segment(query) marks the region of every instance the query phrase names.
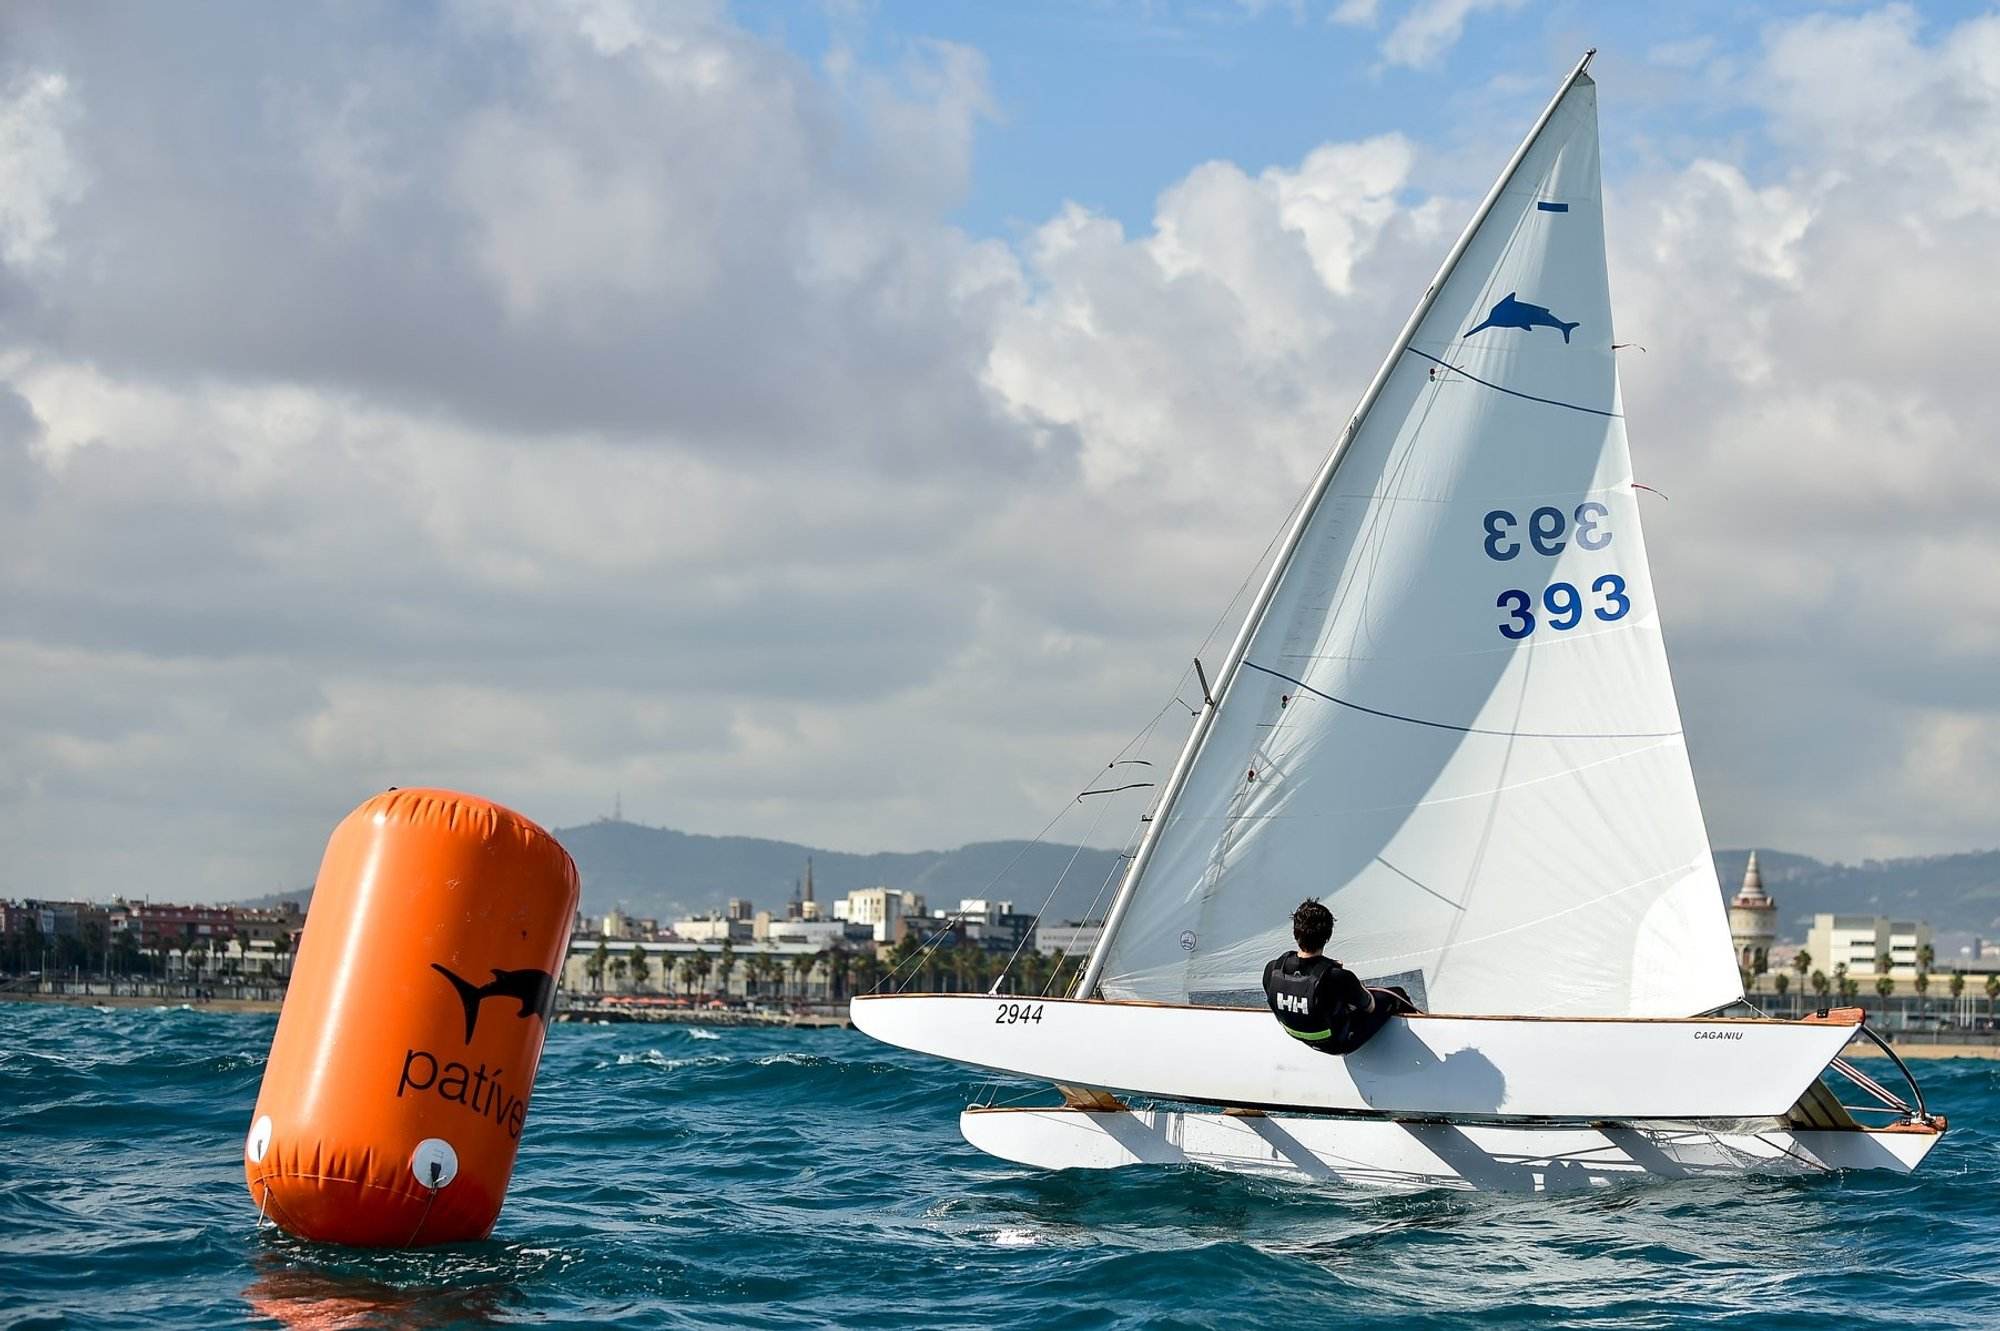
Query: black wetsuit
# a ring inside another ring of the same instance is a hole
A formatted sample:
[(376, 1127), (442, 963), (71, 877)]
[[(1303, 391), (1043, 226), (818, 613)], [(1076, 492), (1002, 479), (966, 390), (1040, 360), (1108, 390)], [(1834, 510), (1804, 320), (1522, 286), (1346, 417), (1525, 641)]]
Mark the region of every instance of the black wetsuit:
[(1390, 991), (1371, 990), (1338, 962), (1322, 955), (1303, 960), (1294, 952), (1288, 952), (1268, 963), (1264, 973), (1264, 987), (1271, 1010), (1289, 1034), (1314, 1048), (1330, 1054), (1349, 1054), (1362, 1047), (1395, 1013), (1414, 1011), (1413, 1005)]

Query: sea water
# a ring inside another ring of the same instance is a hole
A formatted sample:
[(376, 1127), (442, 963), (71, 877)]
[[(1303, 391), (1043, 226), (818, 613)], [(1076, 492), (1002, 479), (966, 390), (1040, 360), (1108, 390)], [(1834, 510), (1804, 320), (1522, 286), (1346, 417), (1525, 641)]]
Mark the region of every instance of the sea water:
[(957, 1113), (985, 1085), (977, 1074), (883, 1047), (854, 1032), (559, 1025), (551, 1030), (509, 1199), (492, 1240), (440, 1249), (370, 1254), (303, 1243), (257, 1225), (240, 1155), (275, 1018), (188, 1010), (101, 1010), (0, 1003), (0, 1327), (427, 1327), (532, 1324), (546, 1326), (951, 1328), (1589, 1327), (1908, 1328), (2000, 1326), (2000, 1062), (1942, 1061), (1917, 1065), (1931, 1101), (1954, 1125), (1919, 1175), (1635, 1183), (1580, 1195), (1378, 1194), (1172, 1168), (1045, 1174), (984, 1157), (958, 1138)]

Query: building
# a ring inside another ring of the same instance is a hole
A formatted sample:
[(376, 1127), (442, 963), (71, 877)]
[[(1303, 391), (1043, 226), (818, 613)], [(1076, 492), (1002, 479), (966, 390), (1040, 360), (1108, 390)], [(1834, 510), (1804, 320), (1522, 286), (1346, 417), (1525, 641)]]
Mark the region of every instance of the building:
[(1014, 914), (1014, 906), (1012, 901), (980, 899), (960, 899), (958, 914), (965, 919), (988, 923), (997, 922), (1001, 917)]
[(834, 962), (852, 959), (873, 946), (866, 938), (830, 941), (824, 930), (847, 927), (831, 921), (813, 923), (774, 921), (773, 932), (806, 931), (799, 937), (787, 932), (748, 948), (730, 948), (726, 964), (722, 947), (679, 940), (572, 938), (564, 963), (561, 982), (566, 993), (584, 997), (601, 994), (720, 995), (743, 999), (827, 1001), (845, 995), (836, 991)]
[(872, 931), (868, 926), (840, 920), (788, 920), (771, 922), (764, 941), (774, 944), (788, 944), (815, 949), (855, 946), (874, 942)]
[(962, 924), (964, 938), (987, 949), (1013, 953), (1030, 937), (1037, 921), (1034, 916), (1015, 913), (1012, 901), (981, 899), (962, 899), (954, 916)]
[(753, 903), (749, 899), (733, 898), (726, 903), (725, 916), (728, 920), (748, 923), (754, 920), (755, 912)]
[[(238, 931), (238, 911), (233, 907), (166, 903), (114, 901), (108, 911), (112, 935), (130, 938), (139, 951), (162, 955), (198, 944), (214, 947), (235, 937)], [(301, 917), (293, 932), (304, 923)]]
[(671, 927), (673, 936), (684, 941), (699, 943), (718, 944), (724, 941), (747, 942), (753, 939), (754, 922), (748, 919), (718, 918), (711, 916), (701, 916), (673, 921)]
[(650, 917), (637, 918), (626, 915), (621, 908), (615, 908), (603, 917), (600, 933), (604, 938), (637, 940), (655, 938), (660, 932), (658, 920)]
[(1062, 955), (1076, 957), (1087, 957), (1096, 946), (1103, 932), (1102, 922), (1072, 922), (1046, 923), (1036, 926), (1034, 945), (1037, 951), (1046, 956)]
[(803, 878), (792, 899), (787, 903), (786, 918), (790, 920), (816, 920), (820, 918), (820, 908), (814, 897), (813, 867), (812, 859), (808, 856)]
[(920, 894), (879, 886), (849, 892), (844, 898), (833, 903), (834, 919), (870, 926), (874, 939), (879, 942), (894, 941), (900, 934), (900, 922), (907, 917), (924, 915), (926, 911), (925, 899)]
[(1922, 952), (1932, 946), (1932, 927), (1923, 921), (1897, 921), (1875, 916), (1820, 914), (1814, 917), (1806, 945), (1815, 967), (1831, 975), (1844, 964), (1850, 977), (1863, 978), (1876, 976), (1876, 958), (1886, 954), (1890, 959), (1890, 975), (1895, 978), (1914, 978)]
[(1776, 903), (1765, 891), (1758, 864), (1757, 851), (1751, 850), (1740, 889), (1729, 905), (1728, 915), (1730, 931), (1740, 967), (1753, 975), (1764, 973), (1769, 967), (1770, 951), (1776, 940)]

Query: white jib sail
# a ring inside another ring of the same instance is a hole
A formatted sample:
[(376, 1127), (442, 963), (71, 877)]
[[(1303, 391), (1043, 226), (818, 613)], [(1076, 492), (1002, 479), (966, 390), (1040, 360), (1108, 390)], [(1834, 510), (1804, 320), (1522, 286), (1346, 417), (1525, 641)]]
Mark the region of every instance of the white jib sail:
[(1366, 978), (1410, 977), (1432, 1011), (1468, 1014), (1685, 1016), (1726, 1003), (1742, 993), (1667, 664), (1632, 479), (1615, 362), (1604, 244), (1594, 83), (1576, 77), (1467, 246), (1351, 442), (1252, 635), (1106, 953), (1105, 995), (1179, 1002), (1260, 1002), (1263, 964), (1290, 945), (1288, 914), (1303, 897), (1323, 898), (1339, 919), (1330, 952)]

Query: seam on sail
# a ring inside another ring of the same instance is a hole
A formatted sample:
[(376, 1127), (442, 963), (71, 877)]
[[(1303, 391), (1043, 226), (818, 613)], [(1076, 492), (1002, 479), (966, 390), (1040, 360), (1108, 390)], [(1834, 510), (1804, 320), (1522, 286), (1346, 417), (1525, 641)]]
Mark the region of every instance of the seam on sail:
[(1406, 348), (1409, 353), (1444, 367), (1465, 378), (1499, 392), (1539, 403), (1556, 406), (1588, 414), (1614, 419), (1622, 419), (1622, 414), (1530, 394), (1502, 386), (1474, 375), (1458, 366), (1412, 347)]
[[(1658, 884), (1677, 875), (1698, 875), (1700, 870), (1698, 862), (1673, 867), (1593, 897), (1574, 902), (1558, 911), (1471, 938), (1460, 939), (1451, 946), (1455, 948), (1472, 947), (1537, 927), (1652, 885)], [(1352, 965), (1377, 968), (1411, 959), (1436, 956), (1442, 949), (1434, 948), (1384, 956), (1356, 956)]]
[[(1577, 766), (1484, 790), (1412, 802), (1402, 801), (1389, 805), (1347, 807), (1317, 811), (1303, 816), (1316, 819), (1331, 815), (1363, 815), (1440, 806), (1472, 800), (1485, 799), (1555, 781), (1565, 780), (1581, 772), (1655, 753), (1672, 747), (1673, 736), (1636, 749), (1627, 750)], [(1279, 822), (1301, 816), (1288, 813), (1266, 813), (1230, 815), (1213, 815), (1197, 821)]]
[(1509, 738), (1571, 739), (1659, 739), (1679, 737), (1683, 732), (1679, 730), (1660, 732), (1597, 733), (1583, 732), (1529, 732), (1478, 728), (1412, 717), (1375, 709), (1327, 694), (1294, 677), (1262, 666), (1245, 658), (1241, 665), (1288, 682), (1317, 697), (1346, 708), (1381, 718), (1432, 728), (1464, 733)]

